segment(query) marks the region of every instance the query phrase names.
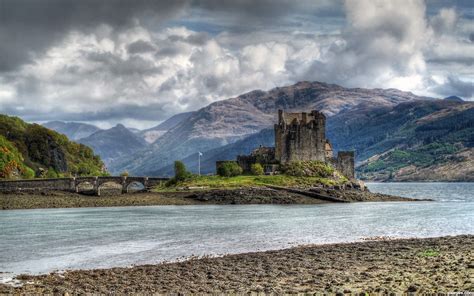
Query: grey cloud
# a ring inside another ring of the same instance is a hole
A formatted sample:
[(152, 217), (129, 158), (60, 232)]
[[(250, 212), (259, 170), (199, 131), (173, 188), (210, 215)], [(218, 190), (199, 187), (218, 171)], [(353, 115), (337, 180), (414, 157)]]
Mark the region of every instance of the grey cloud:
[(200, 32), (198, 33), (192, 34), (186, 37), (177, 35), (172, 35), (168, 37), (168, 41), (173, 43), (178, 42), (183, 42), (192, 44), (197, 45), (202, 45), (206, 43), (210, 38), (208, 34), (204, 32)]
[(130, 104), (122, 104), (118, 105), (113, 105), (96, 112), (82, 112), (78, 113), (66, 112), (59, 108), (47, 112), (47, 114), (38, 111), (33, 106), (20, 110), (12, 106), (5, 107), (4, 110), (7, 114), (19, 116), (29, 121), (43, 121), (47, 118), (47, 121), (57, 120), (66, 121), (82, 121), (86, 122), (91, 121), (118, 121), (131, 118), (138, 118), (142, 120), (159, 121), (167, 119), (168, 115), (163, 108), (164, 106), (160, 104), (152, 104), (145, 106), (141, 106)]
[(154, 46), (150, 43), (146, 41), (142, 40), (139, 40), (135, 42), (128, 45), (127, 49), (130, 54), (142, 53), (151, 52), (155, 50)]
[(143, 75), (147, 74), (160, 73), (161, 69), (156, 67), (146, 60), (139, 56), (132, 56), (127, 59), (123, 59), (119, 56), (108, 53), (100, 53), (95, 52), (89, 53), (86, 56), (89, 60), (100, 63), (102, 64), (101, 68), (101, 72), (108, 71), (116, 77), (121, 76), (133, 75), (138, 74)]
[(330, 1), (321, 1), (303, 0), (299, 1), (287, 0), (261, 0), (257, 1), (253, 0), (195, 0), (194, 5), (199, 8), (213, 12), (226, 13), (242, 20), (242, 18), (247, 19), (251, 18), (255, 19), (270, 18), (276, 18), (288, 15), (290, 11), (293, 13), (299, 13), (329, 16), (343, 16), (342, 4), (342, 0)]
[(135, 18), (143, 16), (153, 17), (160, 22), (173, 17), (185, 8), (187, 0), (162, 0), (158, 1), (138, 0), (129, 1), (125, 0), (44, 0), (40, 1), (22, 0), (0, 0), (0, 72), (13, 70), (19, 65), (30, 62), (36, 56), (57, 42), (70, 30), (88, 30), (100, 24), (108, 24), (116, 28), (121, 28), (129, 26)]
[(162, 57), (167, 56), (172, 57), (178, 55), (181, 51), (181, 49), (175, 46), (165, 46), (160, 48), (159, 48), (155, 55), (158, 57)]

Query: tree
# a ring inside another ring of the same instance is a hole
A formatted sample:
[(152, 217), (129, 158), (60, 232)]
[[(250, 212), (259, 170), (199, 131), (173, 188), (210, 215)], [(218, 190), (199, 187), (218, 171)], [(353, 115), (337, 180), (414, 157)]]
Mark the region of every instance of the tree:
[(264, 174), (264, 170), (261, 164), (260, 163), (256, 163), (251, 165), (251, 173), (254, 175), (262, 175)]
[(231, 161), (226, 161), (228, 162), (224, 162), (218, 167), (217, 172), (217, 174), (220, 176), (227, 177), (231, 177), (240, 175), (243, 171), (241, 167), (235, 162)]
[(128, 171), (124, 171), (119, 175), (123, 177), (128, 177), (129, 175)]
[(175, 177), (174, 177), (176, 181), (183, 181), (189, 178), (191, 174), (188, 172), (183, 162), (181, 161), (175, 161), (174, 164)]

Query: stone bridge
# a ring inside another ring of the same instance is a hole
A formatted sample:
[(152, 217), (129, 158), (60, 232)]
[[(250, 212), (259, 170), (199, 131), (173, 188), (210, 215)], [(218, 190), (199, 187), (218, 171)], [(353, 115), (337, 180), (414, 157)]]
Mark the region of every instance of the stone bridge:
[(53, 190), (76, 192), (80, 192), (81, 185), (91, 187), (94, 194), (100, 196), (101, 189), (104, 189), (106, 183), (121, 186), (122, 193), (128, 193), (133, 185), (143, 186), (143, 190), (147, 190), (169, 180), (168, 178), (148, 177), (105, 176), (107, 177), (75, 177), (67, 178), (45, 179), (13, 180), (0, 180), (0, 192), (30, 191)]

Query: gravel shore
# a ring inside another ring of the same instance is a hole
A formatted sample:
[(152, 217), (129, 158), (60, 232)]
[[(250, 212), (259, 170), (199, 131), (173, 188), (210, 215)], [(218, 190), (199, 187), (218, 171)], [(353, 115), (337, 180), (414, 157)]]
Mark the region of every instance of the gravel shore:
[(191, 259), (183, 262), (120, 268), (73, 271), (37, 276), (19, 276), (21, 280), (28, 283), (20, 287), (0, 285), (0, 293), (27, 294), (62, 293), (76, 294), (97, 293), (105, 294), (201, 293), (245, 293), (254, 292), (277, 293), (309, 293), (320, 292), (343, 293), (367, 293), (412, 292), (422, 293), (474, 291), (474, 235), (464, 235), (453, 237), (393, 240), (380, 238), (372, 241), (342, 244), (304, 246), (281, 250), (232, 255), (216, 258)]
[[(0, 209), (6, 210), (15, 209), (56, 208), (99, 207), (128, 206), (173, 205), (219, 204), (314, 204), (327, 203), (327, 201), (289, 191), (261, 187), (259, 188), (244, 188), (236, 189), (169, 192), (144, 192), (127, 194), (113, 193), (98, 197), (58, 191), (50, 191), (31, 193), (27, 192), (0, 194)], [(357, 190), (324, 190), (323, 193), (349, 202), (372, 201), (415, 201), (411, 199)]]

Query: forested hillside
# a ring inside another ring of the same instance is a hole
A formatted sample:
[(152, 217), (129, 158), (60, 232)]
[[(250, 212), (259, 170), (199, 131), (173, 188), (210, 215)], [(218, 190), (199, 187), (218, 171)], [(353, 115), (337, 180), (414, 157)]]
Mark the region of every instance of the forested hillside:
[(0, 115), (0, 178), (22, 178), (43, 177), (56, 177), (74, 175), (101, 175), (105, 173), (103, 163), (99, 156), (95, 155), (91, 149), (84, 145), (69, 141), (67, 137), (63, 135), (37, 124), (29, 124), (18, 118), (4, 115)]

